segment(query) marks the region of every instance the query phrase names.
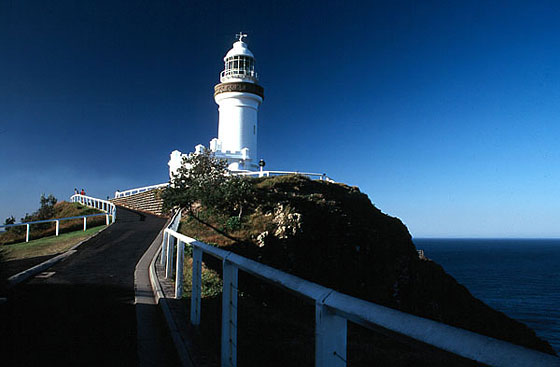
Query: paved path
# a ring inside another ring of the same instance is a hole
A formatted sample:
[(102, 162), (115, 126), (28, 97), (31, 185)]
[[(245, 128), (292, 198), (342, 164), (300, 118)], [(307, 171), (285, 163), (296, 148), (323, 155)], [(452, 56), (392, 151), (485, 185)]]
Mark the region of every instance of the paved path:
[[(14, 288), (8, 295), (8, 302), (0, 306), (0, 330), (3, 337), (2, 348), (8, 348), (2, 355), (2, 361), (15, 366), (49, 365), (68, 366), (105, 366), (112, 365), (129, 366), (138, 365), (136, 315), (134, 301), (134, 274), (136, 265), (164, 225), (164, 219), (118, 207), (116, 223), (78, 248), (78, 252), (46, 271), (55, 273), (46, 278), (36, 277)], [(160, 329), (159, 335), (163, 345), (169, 347), (157, 363), (161, 365), (170, 366), (177, 364), (170, 338)], [(152, 305), (152, 324), (164, 326), (164, 322), (154, 322), (153, 317), (160, 317), (157, 306)]]

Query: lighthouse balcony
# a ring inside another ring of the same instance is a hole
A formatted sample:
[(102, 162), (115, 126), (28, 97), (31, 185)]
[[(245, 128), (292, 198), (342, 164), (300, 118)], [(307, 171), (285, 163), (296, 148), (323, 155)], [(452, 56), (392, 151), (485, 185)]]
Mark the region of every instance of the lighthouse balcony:
[(258, 74), (254, 70), (236, 69), (226, 69), (220, 73), (220, 82), (235, 81), (241, 80), (246, 81), (248, 80), (252, 82), (258, 82)]

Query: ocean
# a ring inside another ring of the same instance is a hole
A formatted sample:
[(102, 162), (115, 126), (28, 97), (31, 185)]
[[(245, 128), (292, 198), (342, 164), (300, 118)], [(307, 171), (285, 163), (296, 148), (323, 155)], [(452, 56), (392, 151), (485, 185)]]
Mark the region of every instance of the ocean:
[(524, 323), (533, 329), (539, 337), (548, 341), (556, 351), (560, 353), (560, 239), (413, 239), (417, 249), (423, 249), (426, 256), (439, 264), (460, 283), (467, 287), (473, 295), (495, 309), (503, 312), (509, 316)]

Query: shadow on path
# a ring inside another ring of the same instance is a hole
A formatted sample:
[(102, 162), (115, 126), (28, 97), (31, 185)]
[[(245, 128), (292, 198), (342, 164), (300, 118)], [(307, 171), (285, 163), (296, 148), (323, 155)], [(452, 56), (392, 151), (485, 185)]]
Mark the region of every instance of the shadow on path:
[(128, 366), (137, 365), (136, 316), (134, 301), (134, 271), (137, 263), (165, 223), (164, 219), (118, 207), (117, 222), (79, 247), (77, 253), (47, 270), (55, 273), (48, 278), (35, 277), (8, 292), (7, 302), (0, 304), (0, 333), (3, 339), (0, 345), (7, 350), (2, 352), (3, 360), (14, 366), (45, 365), (75, 365), (102, 366), (113, 365)]
[[(7, 261), (0, 263), (0, 280), (4, 281), (11, 276), (30, 268), (41, 263), (59, 254), (53, 254), (51, 255), (40, 256), (34, 257)], [(0, 290), (0, 294), (4, 294), (4, 289)]]

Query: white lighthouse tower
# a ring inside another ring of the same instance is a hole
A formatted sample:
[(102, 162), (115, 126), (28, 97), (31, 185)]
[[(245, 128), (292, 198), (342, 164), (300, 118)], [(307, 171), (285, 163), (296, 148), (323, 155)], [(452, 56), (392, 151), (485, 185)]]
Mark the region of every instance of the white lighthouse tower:
[(258, 123), (258, 110), (264, 96), (264, 90), (258, 83), (258, 76), (255, 70), (255, 57), (243, 40), (247, 35), (239, 32), (238, 39), (227, 53), (223, 59), (225, 64), (224, 70), (220, 73), (220, 83), (214, 87), (214, 98), (219, 107), (218, 138), (211, 139), (210, 150), (214, 152), (216, 157), (226, 159), (229, 164), (229, 169), (235, 171), (256, 170), (258, 166), (257, 145)]
[[(259, 160), (257, 155), (258, 109), (264, 98), (264, 90), (258, 83), (258, 76), (255, 70), (255, 57), (243, 40), (247, 35), (239, 32), (236, 41), (223, 59), (225, 64), (224, 70), (220, 74), (220, 83), (214, 87), (214, 98), (219, 107), (218, 136), (210, 141), (209, 148), (216, 157), (227, 161), (229, 170), (233, 172), (256, 171), (259, 167)], [(182, 158), (187, 155), (175, 150), (170, 154), (169, 169), (171, 179), (182, 163)], [(205, 149), (204, 145), (200, 144), (195, 147), (194, 155), (200, 153)]]

